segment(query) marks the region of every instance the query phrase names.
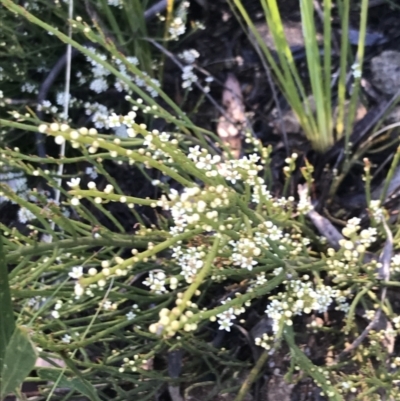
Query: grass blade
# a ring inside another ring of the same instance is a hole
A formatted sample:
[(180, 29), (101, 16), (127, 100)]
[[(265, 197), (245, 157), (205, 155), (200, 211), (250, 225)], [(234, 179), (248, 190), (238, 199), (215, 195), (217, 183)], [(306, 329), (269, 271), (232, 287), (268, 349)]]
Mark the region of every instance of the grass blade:
[(338, 113), (336, 121), (336, 131), (337, 139), (339, 139), (343, 136), (344, 128), (344, 121), (346, 94), (346, 82), (347, 64), (349, 49), (348, 32), (349, 34), (349, 22), (350, 0), (339, 1), (339, 7), (341, 23), (340, 67), (339, 79), (338, 84)]
[(18, 389), (34, 367), (37, 357), (37, 353), (36, 348), (30, 339), (27, 329), (21, 327), (17, 327), (14, 332), (7, 346), (2, 367), (1, 375), (0, 400), (1, 400), (8, 394)]
[(3, 366), (3, 362), (6, 351), (7, 346), (10, 340), (15, 329), (15, 323), (14, 318), (10, 291), (8, 279), (8, 272), (7, 265), (5, 261), (4, 251), (3, 246), (3, 239), (1, 234), (0, 237), (0, 367)]
[(41, 369), (38, 369), (38, 374), (40, 378), (46, 381), (54, 382), (58, 383), (58, 386), (61, 387), (72, 389), (81, 394), (85, 396), (92, 401), (99, 401), (99, 398), (93, 385), (82, 377), (78, 370), (79, 376), (74, 378), (68, 378), (64, 375), (62, 369), (50, 368), (45, 368)]
[(326, 121), (327, 129), (333, 143), (334, 139), (333, 132), (333, 119), (331, 86), (332, 64), (332, 33), (331, 14), (332, 4), (331, 0), (324, 0), (323, 12), (324, 46), (324, 55), (323, 74), (324, 86), (325, 104), (324, 102), (326, 116), (328, 117)]
[[(314, 143), (315, 148), (322, 151), (330, 147), (333, 143), (333, 133), (329, 131), (329, 121), (331, 117), (330, 107), (326, 107), (326, 103), (330, 104), (330, 99), (327, 99), (324, 90), (324, 83), (321, 68), (321, 61), (314, 20), (314, 11), (312, 2), (309, 0), (301, 0), (300, 7), (307, 64), (309, 73), (315, 106), (316, 118), (318, 129), (315, 137), (309, 139)], [(330, 113), (325, 113), (328, 108)], [(325, 55), (324, 58), (331, 56)]]
[(369, 4), (368, 0), (362, 0), (361, 8), (358, 45), (356, 59), (353, 65), (353, 72), (354, 80), (353, 89), (351, 95), (349, 109), (345, 127), (345, 140), (346, 162), (347, 162), (350, 154), (349, 150), (350, 144), (349, 145), (350, 136), (355, 118), (359, 98), (363, 64), (364, 60), (365, 46), (365, 41), (367, 29), (368, 3)]

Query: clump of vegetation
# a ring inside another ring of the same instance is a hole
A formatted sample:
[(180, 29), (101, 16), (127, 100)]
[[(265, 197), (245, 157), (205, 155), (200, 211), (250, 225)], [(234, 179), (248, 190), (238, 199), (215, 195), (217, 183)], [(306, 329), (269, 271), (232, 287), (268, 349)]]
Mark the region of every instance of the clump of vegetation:
[[(67, 12), (62, 3), (48, 10), (32, 0), (23, 7), (10, 0), (0, 0), (9, 26), (39, 28), (67, 44), (65, 91), (52, 91), (55, 100), (42, 99), (35, 112), (29, 107), (18, 109), (12, 99), (20, 81), (7, 74), (10, 86), (2, 92), (3, 106), (12, 111), (0, 120), (4, 137), (1, 153), (2, 181), (0, 185), (2, 205), (18, 218), (1, 224), (3, 243), (0, 264), (0, 348), (1, 398), (13, 392), (22, 397), (20, 386), (24, 381), (41, 382), (38, 399), (73, 399), (80, 394), (91, 400), (162, 399), (186, 399), (199, 393), (206, 399), (229, 393), (237, 401), (245, 399), (267, 365), (280, 368), (288, 382), (300, 382), (308, 376), (325, 399), (381, 399), (381, 394), (397, 400), (400, 360), (393, 347), (400, 330), (399, 312), (391, 302), (387, 291), (398, 286), (399, 258), (394, 253), (399, 231), (391, 231), (388, 213), (379, 201), (370, 199), (370, 164), (365, 160), (365, 176), (369, 218), (351, 217), (339, 231), (314, 210), (312, 198), (314, 187), (313, 167), (306, 160), (300, 169), (304, 183), (290, 193), (294, 175), (299, 173), (299, 155), (294, 152), (284, 160), (282, 193), (277, 193), (271, 170), (271, 148), (246, 131), (247, 154), (237, 160), (216, 135), (195, 124), (162, 88), (162, 74), (152, 67), (163, 65), (163, 55), (153, 55), (144, 37), (148, 34), (140, 2), (84, 2), (92, 22), (76, 14), (68, 19), (68, 32), (63, 33)], [(313, 113), (282, 33), (276, 1), (261, 1), (278, 50), (279, 66), (261, 41), (240, 1), (233, 1), (256, 38), (310, 141), (319, 150), (326, 150), (343, 132), (348, 140), (354, 109), (345, 122), (343, 111), (346, 99), (345, 86), (348, 52), (343, 38), (338, 95), (339, 114), (334, 131), (330, 97), (330, 1), (324, 1), (325, 55), (321, 69), (318, 46), (314, 38), (312, 1), (301, 1), (307, 59), (316, 109)], [(169, 1), (166, 20), (160, 22), (165, 47), (185, 34), (188, 2), (181, 2), (174, 11)], [(197, 52), (188, 48), (177, 57), (184, 61), (181, 83), (187, 97), (196, 83), (209, 89), (210, 79), (194, 74)], [(363, 38), (361, 34), (350, 104), (355, 107), (361, 74)], [(124, 32), (116, 21), (130, 11), (137, 21), (128, 19), (130, 32)], [(80, 98), (71, 95), (70, 78), (78, 79), (84, 93)], [(348, 0), (338, 2), (346, 38)], [(9, 134), (36, 138), (31, 145), (12, 141)], [(71, 68), (72, 48), (80, 51), (79, 69)], [(362, 28), (365, 34), (367, 2), (361, 2)], [(22, 40), (4, 28), (4, 40)], [(310, 337), (322, 344), (315, 349), (308, 345)], [(390, 180), (398, 163), (398, 152), (389, 173)], [(46, 63), (45, 73), (54, 60), (43, 59)], [(113, 102), (106, 98), (113, 86)], [(33, 72), (26, 70), (20, 73), (24, 78)], [(41, 91), (32, 83), (32, 93)], [(126, 40), (134, 31), (136, 39)], [(45, 360), (51, 367), (39, 366)]]

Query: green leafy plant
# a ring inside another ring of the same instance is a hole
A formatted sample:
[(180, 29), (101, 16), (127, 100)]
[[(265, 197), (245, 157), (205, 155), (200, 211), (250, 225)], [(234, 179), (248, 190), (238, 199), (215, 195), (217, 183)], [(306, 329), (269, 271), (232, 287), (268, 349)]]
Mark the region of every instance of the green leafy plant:
[[(298, 119), (305, 134), (317, 151), (324, 152), (332, 146), (336, 140), (344, 136), (346, 140), (346, 151), (348, 147), (348, 140), (354, 121), (357, 104), (359, 100), (359, 89), (364, 58), (365, 39), (367, 22), (368, 0), (362, 0), (361, 5), (358, 48), (355, 58), (350, 54), (348, 37), (350, 4), (350, 0), (340, 0), (336, 3), (341, 23), (340, 64), (336, 90), (338, 112), (335, 120), (332, 84), (332, 43), (333, 37), (331, 24), (333, 4), (331, 0), (323, 0), (323, 35), (322, 54), (315, 27), (315, 17), (314, 4), (312, 0), (300, 0), (301, 17), (308, 72), (311, 86), (311, 99), (308, 95), (295, 64), (295, 61), (284, 32), (284, 26), (276, 0), (261, 0), (266, 22), (275, 44), (277, 59), (275, 59), (255, 26), (241, 0), (229, 0), (233, 10), (238, 13), (255, 39), (258, 47), (266, 59), (273, 72), (282, 92)], [(354, 80), (348, 106), (346, 100), (346, 77), (349, 70), (349, 62), (351, 58), (355, 60), (351, 66)], [(347, 107), (349, 112), (344, 113)]]
[[(381, 337), (386, 331), (366, 331), (366, 346), (360, 344), (356, 315), (361, 308), (368, 322), (383, 313), (393, 327), (391, 334), (395, 338), (400, 331), (399, 312), (385, 295), (386, 289), (400, 286), (396, 280), (377, 274), (383, 265), (395, 276), (400, 270), (400, 259), (391, 253), (398, 244), (399, 230), (395, 225), (390, 233), (384, 208), (377, 202), (368, 204), (373, 226), (363, 225), (360, 218), (351, 218), (333, 240), (318, 238), (305, 219), (313, 209), (307, 192), (312, 188), (312, 166), (308, 163), (302, 172), (308, 185), (297, 203), (293, 197), (277, 197), (267, 185), (270, 150), (251, 137), (252, 153), (237, 161), (229, 156), (213, 133), (195, 125), (153, 79), (106, 37), (102, 29), (79, 18), (70, 21), (75, 35), (67, 35), (10, 0), (0, 0), (7, 9), (80, 51), (96, 70), (103, 69), (124, 84), (127, 92), (122, 108), (104, 117), (109, 126), (98, 128), (59, 118), (41, 122), (33, 112), (16, 113), (0, 120), (1, 129), (47, 136), (48, 142), (67, 147), (63, 157), (41, 157), (5, 146), (0, 149), (0, 165), (9, 180), (0, 184), (1, 198), (18, 209), (19, 226), (10, 227), (0, 223), (4, 238), (4, 263), (0, 263), (1, 294), (6, 313), (0, 316), (1, 334), (9, 344), (0, 350), (8, 368), (1, 373), (8, 383), (1, 395), (18, 390), (22, 380), (38, 380), (27, 376), (37, 354), (53, 367), (37, 369), (38, 378), (50, 382), (40, 390), (40, 399), (63, 399), (78, 393), (92, 400), (154, 399), (165, 391), (180, 388), (188, 396), (211, 383), (210, 395), (229, 393), (241, 401), (258, 377), (269, 357), (282, 361), (289, 352), (293, 357), (285, 366), (287, 379), (298, 380), (308, 375), (329, 399), (342, 400), (355, 392), (360, 399), (379, 391), (396, 398), (399, 390), (391, 384), (400, 378), (398, 357), (386, 350)], [(334, 345), (325, 352), (333, 355), (329, 365), (318, 366), (302, 351), (311, 333)], [(296, 94), (300, 112), (307, 97), (296, 79), (294, 64), (286, 63), (286, 73)], [(296, 169), (297, 153), (284, 160), (285, 192)], [(321, 75), (323, 85), (314, 81), (316, 92), (326, 95), (329, 59)], [(20, 186), (12, 182), (23, 177), (42, 180), (46, 186)], [(166, 129), (162, 133), (146, 124), (152, 117), (164, 119)], [(9, 369), (11, 352), (16, 352), (19, 370)], [(59, 203), (43, 187), (60, 191)], [(82, 46), (81, 40), (84, 36), (99, 47)], [(126, 170), (131, 178), (127, 184), (117, 173)], [(311, 18), (312, 10), (303, 4), (303, 18)], [(315, 60), (315, 44), (309, 43), (310, 61)], [(123, 126), (126, 135), (118, 135), (109, 129)], [(254, 320), (269, 322), (257, 332)], [(380, 247), (383, 238), (385, 245), (381, 255), (370, 253)], [(310, 105), (305, 121), (314, 118)], [(327, 115), (329, 100), (319, 111)], [(58, 167), (62, 163), (66, 169), (60, 178)], [(12, 308), (19, 327), (14, 331)], [(334, 316), (333, 323), (322, 319), (328, 314)], [(236, 352), (246, 340), (246, 352)], [(355, 354), (352, 363), (341, 356)], [(147, 86), (140, 85), (132, 77), (139, 77)], [(30, 357), (20, 363), (23, 351)], [(388, 362), (376, 368), (375, 360)], [(265, 7), (274, 19), (280, 16)], [(312, 124), (324, 124), (322, 116)], [(285, 42), (277, 29), (277, 39)], [(390, 175), (399, 160), (394, 160)], [(149, 88), (158, 94), (152, 97)]]

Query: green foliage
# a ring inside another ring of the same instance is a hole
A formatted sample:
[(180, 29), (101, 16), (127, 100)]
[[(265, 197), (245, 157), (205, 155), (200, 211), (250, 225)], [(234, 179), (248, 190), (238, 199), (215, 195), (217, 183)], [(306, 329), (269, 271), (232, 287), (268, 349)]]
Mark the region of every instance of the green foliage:
[(13, 308), (10, 291), (8, 277), (8, 271), (4, 253), (3, 248), (3, 241), (0, 235), (0, 367), (3, 366), (3, 362), (9, 342), (15, 329), (15, 323), (13, 313)]
[(62, 369), (54, 369), (56, 368), (47, 369), (41, 368), (43, 369), (38, 369), (38, 374), (41, 379), (45, 381), (55, 382), (58, 386), (71, 389), (85, 396), (92, 401), (98, 401), (99, 399), (95, 389), (89, 382), (84, 379), (79, 371), (74, 371), (79, 377), (73, 377), (69, 378), (65, 377)]
[(338, 115), (335, 122), (331, 85), (332, 77), (332, 57), (331, 44), (333, 39), (332, 34), (331, 21), (332, 0), (323, 0), (323, 55), (321, 56), (315, 25), (314, 4), (312, 0), (304, 0), (300, 1), (301, 16), (308, 71), (311, 85), (311, 97), (308, 96), (299, 74), (290, 48), (285, 35), (284, 27), (276, 0), (261, 0), (266, 22), (272, 36), (275, 45), (278, 61), (274, 58), (251, 19), (241, 0), (230, 0), (231, 6), (237, 11), (256, 40), (256, 45), (261, 51), (267, 60), (286, 99), (294, 111), (305, 134), (317, 151), (323, 152), (327, 150), (334, 144), (335, 140), (344, 136), (348, 139), (354, 122), (357, 103), (359, 99), (359, 88), (364, 57), (364, 49), (367, 20), (368, 0), (363, 0), (361, 4), (360, 31), (357, 54), (352, 66), (354, 81), (350, 99), (349, 112), (345, 116), (346, 100), (346, 78), (349, 68), (349, 61), (352, 57), (349, 53), (349, 41), (348, 37), (349, 25), (350, 0), (339, 0), (336, 4), (340, 14), (341, 25), (340, 70), (337, 86), (338, 106)]
[(35, 364), (37, 357), (36, 346), (31, 342), (29, 331), (25, 328), (17, 327), (7, 345), (0, 376), (0, 400), (4, 399), (9, 393), (14, 392), (19, 389), (26, 378), (31, 372)]
[[(72, 117), (67, 121), (56, 115), (41, 122), (32, 111), (13, 113), (0, 121), (3, 131), (44, 135), (52, 146), (66, 145), (65, 156), (40, 158), (24, 150), (1, 147), (1, 166), (9, 181), (0, 183), (1, 196), (17, 208), (20, 224), (10, 228), (0, 223), (4, 236), (4, 260), (0, 265), (1, 289), (7, 314), (0, 315), (1, 335), (8, 340), (12, 324), (11, 305), (19, 325), (4, 352), (7, 369), (3, 369), (3, 395), (16, 389), (33, 368), (37, 349), (40, 357), (49, 362), (62, 359), (66, 367), (38, 369), (39, 377), (50, 382), (41, 391), (40, 399), (62, 399), (55, 389), (67, 388), (92, 400), (155, 399), (168, 385), (189, 392), (210, 381), (214, 384), (210, 394), (231, 393), (243, 397), (251, 383), (255, 381), (269, 356), (283, 360), (288, 351), (292, 354), (288, 377), (298, 370), (311, 377), (327, 396), (338, 401), (355, 392), (359, 397), (381, 388), (394, 397), (397, 390), (389, 388), (388, 382), (400, 379), (400, 373), (389, 368), (400, 362), (382, 346), (378, 333), (370, 332), (369, 347), (355, 349), (354, 367), (346, 371), (338, 357), (328, 366), (317, 366), (302, 352), (305, 331), (333, 341), (335, 357), (359, 334), (354, 315), (361, 304), (370, 314), (382, 310), (393, 325), (393, 337), (400, 333), (400, 317), (388, 300), (380, 300), (376, 293), (386, 286), (398, 287), (398, 282), (377, 279), (378, 257), (370, 257), (369, 250), (380, 247), (379, 236), (387, 236), (384, 210), (379, 203), (369, 203), (374, 226), (362, 228), (360, 219), (349, 219), (332, 248), (314, 234), (305, 218), (312, 209), (309, 193), (312, 187), (313, 166), (306, 164), (302, 171), (308, 186), (298, 194), (300, 198), (274, 196), (263, 177), (268, 177), (270, 149), (250, 138), (251, 154), (234, 161), (213, 133), (195, 125), (153, 78), (148, 69), (153, 58), (145, 47), (127, 40), (130, 34), (147, 35), (146, 24), (138, 15), (144, 10), (114, 9), (105, 1), (93, 2), (100, 17), (106, 21), (116, 39), (111, 41), (101, 22), (91, 23), (79, 18), (69, 22), (75, 31), (70, 39), (51, 18), (45, 21), (10, 0), (0, 0), (16, 21), (38, 27), (83, 53), (92, 67), (110, 82), (124, 84), (125, 99), (103, 119), (109, 124), (97, 129)], [(302, 1), (302, 15), (315, 112), (301, 83), (283, 32), (276, 1), (262, 2), (278, 51), (279, 63), (275, 62), (265, 45), (257, 38), (284, 92), (316, 149), (323, 150), (332, 144), (334, 122), (331, 110), (330, 1), (326, 0), (324, 58), (321, 64), (314, 28), (312, 2)], [(305, 325), (303, 320), (327, 313), (336, 315), (335, 325)], [(296, 169), (297, 153), (284, 160), (285, 192)], [(268, 318), (268, 326), (254, 335), (254, 320)], [(234, 2), (256, 37), (254, 27), (240, 1)], [(343, 31), (348, 23), (348, 2), (341, 2)], [(122, 30), (119, 18), (129, 18), (129, 12), (139, 19)], [(15, 186), (15, 178), (26, 177), (39, 185)], [(236, 351), (244, 345), (237, 332), (241, 332), (254, 354)], [(386, 257), (385, 263), (397, 275), (400, 262)], [(336, 133), (351, 123), (338, 113)], [(60, 202), (41, 189), (46, 186), (61, 192)], [(164, 132), (149, 128), (154, 119), (163, 119)], [(369, 368), (377, 358), (391, 362), (379, 369)], [(339, 77), (338, 98), (345, 101), (343, 76)], [(361, 36), (357, 62), (362, 66), (364, 40)], [(340, 55), (344, 72), (347, 66), (348, 48)], [(165, 32), (180, 20), (169, 15)], [(248, 380), (235, 380), (238, 374), (249, 371)], [(64, 164), (66, 173), (59, 178), (57, 165)], [(172, 352), (182, 352), (183, 358), (169, 358)], [(123, 2), (123, 7), (140, 7), (138, 3)], [(87, 39), (99, 47), (82, 46)], [(124, 136), (111, 129), (124, 127)], [(223, 347), (217, 343), (223, 330)], [(348, 38), (343, 33), (342, 50)], [(141, 62), (129, 61), (135, 55)]]

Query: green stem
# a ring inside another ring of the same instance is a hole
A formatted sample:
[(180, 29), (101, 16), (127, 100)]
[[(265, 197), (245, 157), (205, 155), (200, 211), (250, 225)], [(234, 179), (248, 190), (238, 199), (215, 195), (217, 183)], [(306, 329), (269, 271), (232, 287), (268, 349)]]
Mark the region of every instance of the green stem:
[(257, 361), (256, 365), (252, 368), (248, 376), (242, 385), (240, 389), (238, 394), (234, 400), (235, 401), (242, 401), (249, 392), (252, 384), (254, 383), (257, 378), (267, 359), (268, 359), (269, 353), (266, 349), (261, 355)]
[(381, 194), (380, 199), (382, 205), (385, 200), (390, 183), (391, 182), (398, 164), (400, 159), (400, 147), (399, 145), (396, 152), (394, 157), (389, 171), (386, 178), (384, 185), (384, 187)]
[(40, 255), (48, 251), (52, 251), (56, 248), (63, 249), (67, 249), (84, 246), (91, 247), (107, 246), (131, 248), (135, 247), (140, 248), (147, 247), (148, 242), (144, 239), (138, 241), (133, 238), (129, 240), (105, 238), (82, 237), (78, 239), (71, 239), (61, 240), (55, 243), (37, 243), (32, 246), (21, 247), (16, 251), (9, 252), (6, 256), (6, 260), (8, 263), (17, 261), (23, 257), (36, 255)]
[(368, 292), (371, 288), (374, 285), (370, 283), (370, 284), (363, 288), (355, 297), (350, 307), (347, 317), (346, 325), (344, 329), (345, 332), (349, 332), (355, 315), (355, 309), (357, 305), (363, 296), (368, 293)]
[(182, 314), (186, 307), (189, 300), (191, 300), (196, 291), (203, 283), (211, 270), (212, 264), (218, 252), (221, 239), (218, 235), (214, 240), (213, 245), (208, 255), (204, 265), (200, 271), (196, 276), (195, 280), (184, 293), (181, 304), (178, 307), (180, 314), (175, 317), (179, 317)]
[(99, 280), (103, 280), (110, 276), (116, 275), (118, 270), (131, 269), (135, 263), (136, 264), (144, 259), (149, 258), (179, 242), (189, 239), (203, 232), (202, 228), (197, 229), (180, 234), (168, 239), (152, 248), (145, 251), (137, 255), (132, 257), (125, 260), (121, 263), (109, 269), (109, 273), (106, 277), (102, 271), (94, 276), (79, 279), (80, 284), (85, 287), (91, 284), (97, 283)]
[(302, 350), (296, 346), (294, 339), (294, 335), (292, 327), (285, 326), (283, 333), (285, 339), (291, 351), (292, 355), (296, 360), (301, 369), (305, 371), (308, 375), (314, 379), (317, 384), (321, 387), (325, 395), (329, 397), (329, 400), (336, 401), (343, 401), (343, 399), (335, 387), (330, 384), (324, 374), (320, 371), (318, 367), (313, 364), (307, 357)]
[(261, 297), (269, 293), (274, 289), (279, 286), (282, 282), (286, 280), (286, 274), (287, 273), (283, 272), (278, 275), (267, 282), (265, 285), (254, 288), (254, 290), (245, 294), (242, 294), (233, 300), (229, 301), (222, 305), (213, 309), (206, 311), (201, 311), (188, 319), (187, 323), (197, 323), (202, 320), (210, 319), (210, 318), (219, 314), (227, 310), (232, 307), (237, 307), (242, 305), (246, 302), (258, 297)]

